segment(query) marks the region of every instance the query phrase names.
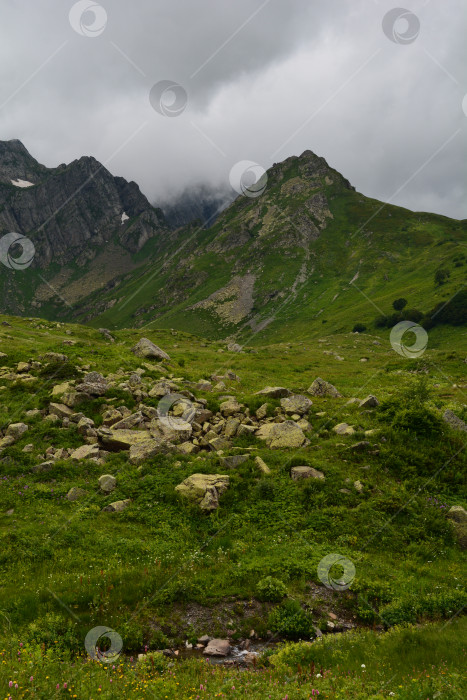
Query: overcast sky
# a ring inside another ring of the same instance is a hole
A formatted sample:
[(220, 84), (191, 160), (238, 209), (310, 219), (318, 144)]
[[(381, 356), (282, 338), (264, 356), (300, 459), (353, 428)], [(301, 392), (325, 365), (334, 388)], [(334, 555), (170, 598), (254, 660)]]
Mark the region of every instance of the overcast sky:
[[(19, 138), (37, 159), (50, 167), (89, 154), (106, 164), (111, 172), (135, 180), (154, 204), (175, 198), (188, 186), (203, 183), (221, 189), (229, 187), (229, 171), (238, 160), (252, 160), (265, 167), (310, 148), (346, 176), (360, 192), (413, 209), (436, 212), (467, 219), (465, 157), (467, 113), (467, 60), (465, 43), (467, 16), (465, 0), (399, 0), (407, 11), (386, 15), (397, 3), (391, 0), (103, 0), (99, 5), (91, 0), (0, 0), (0, 140)], [(153, 85), (167, 80), (182, 86), (158, 99)], [(179, 107), (177, 117), (159, 113)]]

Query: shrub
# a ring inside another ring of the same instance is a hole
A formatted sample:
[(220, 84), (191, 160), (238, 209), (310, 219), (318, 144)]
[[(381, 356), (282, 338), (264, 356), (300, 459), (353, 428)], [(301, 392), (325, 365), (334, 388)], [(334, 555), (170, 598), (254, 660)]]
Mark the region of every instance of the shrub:
[(450, 276), (450, 271), (445, 268), (441, 268), (436, 271), (434, 278), (436, 286), (439, 286), (445, 283)]
[(257, 595), (260, 600), (272, 602), (281, 602), (287, 595), (287, 588), (282, 581), (274, 577), (268, 576), (257, 583)]
[(444, 432), (444, 425), (441, 419), (433, 412), (423, 406), (412, 406), (407, 408), (403, 408), (396, 412), (392, 421), (392, 425), (395, 430), (405, 431), (416, 435), (419, 437), (432, 438), (438, 436)]
[(303, 609), (297, 601), (291, 600), (286, 600), (273, 610), (270, 615), (268, 621), (269, 628), (274, 632), (284, 637), (292, 639), (309, 638), (314, 636), (314, 628), (311, 614)]
[(397, 311), (401, 311), (407, 304), (407, 300), (403, 298), (399, 298), (395, 300), (394, 300), (392, 305), (395, 310)]
[(356, 323), (353, 328), (353, 332), (361, 333), (367, 330), (365, 325), (361, 323)]

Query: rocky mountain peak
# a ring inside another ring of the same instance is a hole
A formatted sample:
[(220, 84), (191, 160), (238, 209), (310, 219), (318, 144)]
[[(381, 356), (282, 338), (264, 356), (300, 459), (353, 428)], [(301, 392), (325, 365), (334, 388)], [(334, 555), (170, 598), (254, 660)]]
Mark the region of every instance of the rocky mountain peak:
[(28, 151), (22, 142), (17, 139), (5, 141), (0, 141), (0, 182), (11, 184), (15, 184), (11, 181), (20, 181), (35, 184), (41, 180), (47, 173), (48, 169), (37, 161)]

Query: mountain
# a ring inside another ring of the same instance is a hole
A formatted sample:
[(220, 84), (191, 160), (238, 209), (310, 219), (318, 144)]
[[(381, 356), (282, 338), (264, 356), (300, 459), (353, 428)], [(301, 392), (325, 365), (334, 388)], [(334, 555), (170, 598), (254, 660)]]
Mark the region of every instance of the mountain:
[(52, 286), (58, 274), (58, 287), (72, 286), (75, 299), (100, 287), (102, 281), (132, 268), (132, 257), (155, 235), (167, 233), (169, 227), (161, 211), (151, 206), (136, 184), (114, 176), (93, 157), (83, 157), (67, 165), (63, 164), (55, 168), (47, 168), (37, 162), (19, 141), (0, 142), (0, 236), (14, 231), (31, 239), (35, 248), (34, 259), (25, 279), (25, 270), (11, 274), (2, 270), (0, 281), (2, 292), (2, 310), (17, 313), (26, 312), (29, 304), (38, 309), (49, 296), (50, 289), (44, 279)]
[[(254, 339), (261, 329), (261, 341), (285, 340), (292, 334), (300, 338), (327, 332), (351, 331), (354, 324), (371, 325), (377, 316), (393, 314), (392, 301), (404, 296), (418, 319), (457, 293), (465, 284), (465, 246), (467, 223), (428, 213), (417, 213), (363, 196), (321, 157), (308, 150), (300, 156), (292, 156), (268, 169), (266, 190), (258, 197), (238, 196), (208, 228), (198, 221), (172, 230), (160, 211), (150, 206), (135, 184), (113, 176), (93, 159), (85, 158), (43, 173), (33, 188), (21, 189), (9, 183), (1, 186), (8, 198), (0, 217), (2, 223), (8, 213), (8, 229), (29, 234), (36, 246), (36, 259), (27, 274), (18, 272), (2, 276), (14, 281), (22, 296), (22, 308), (12, 309), (11, 297), (3, 296), (3, 310), (63, 320), (72, 320), (110, 328), (142, 326), (171, 327), (214, 338)], [(439, 269), (445, 276), (441, 285), (434, 278)], [(121, 224), (123, 211), (131, 218)], [(64, 208), (50, 219), (61, 202)], [(21, 172), (33, 169), (25, 163)]]
[(220, 214), (234, 199), (234, 195), (226, 191), (212, 191), (205, 187), (201, 186), (186, 190), (181, 195), (171, 202), (161, 204), (161, 208), (166, 219), (173, 228), (184, 226), (194, 221), (198, 221), (206, 227), (212, 226)]

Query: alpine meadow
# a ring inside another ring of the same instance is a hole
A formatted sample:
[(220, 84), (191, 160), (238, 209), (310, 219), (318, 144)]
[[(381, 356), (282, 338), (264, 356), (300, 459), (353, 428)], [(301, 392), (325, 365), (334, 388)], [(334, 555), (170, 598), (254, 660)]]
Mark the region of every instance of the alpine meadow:
[(257, 700), (457, 700), (467, 695), (467, 567), (467, 220), (465, 216), (466, 64), (462, 0), (410, 0), (408, 8), (393, 7), (390, 0), (238, 0), (154, 1), (44, 0), (36, 6), (23, 0), (2, 7), (0, 107), (0, 693), (2, 699)]

